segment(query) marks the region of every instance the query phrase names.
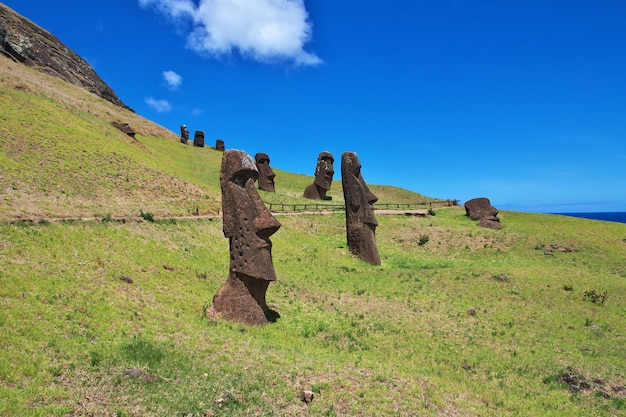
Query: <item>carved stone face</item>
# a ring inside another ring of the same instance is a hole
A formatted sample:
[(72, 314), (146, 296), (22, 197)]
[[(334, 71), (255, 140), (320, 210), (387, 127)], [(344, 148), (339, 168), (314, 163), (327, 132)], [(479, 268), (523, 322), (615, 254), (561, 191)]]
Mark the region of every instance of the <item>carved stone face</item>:
[(268, 155), (264, 153), (258, 153), (255, 155), (256, 165), (259, 172), (258, 187), (262, 190), (274, 192), (275, 190), (275, 186), (274, 179), (276, 175), (271, 168), (269, 164), (270, 160)]
[(229, 150), (224, 153), (220, 177), (222, 193), (223, 228), (224, 234), (230, 240), (230, 271), (237, 274), (241, 274), (258, 279), (272, 281), (276, 279), (271, 254), (271, 242), (269, 237), (279, 229), (280, 225), (263, 203), (255, 187), (255, 182), (259, 175), (255, 164), (251, 157), (245, 152), (236, 150)]
[(346, 211), (346, 224), (348, 245), (352, 253), (358, 256), (365, 261), (375, 265), (380, 265), (380, 259), (375, 238), (375, 230), (378, 225), (372, 206), (378, 199), (370, 190), (363, 179), (361, 172), (361, 164), (356, 154), (352, 152), (347, 152), (342, 155), (341, 171)]
[(315, 178), (314, 183), (322, 189), (326, 190), (326, 191), (330, 190), (334, 174), (334, 170), (333, 166), (334, 160), (333, 155), (328, 152), (321, 152), (318, 157), (317, 164), (315, 172)]

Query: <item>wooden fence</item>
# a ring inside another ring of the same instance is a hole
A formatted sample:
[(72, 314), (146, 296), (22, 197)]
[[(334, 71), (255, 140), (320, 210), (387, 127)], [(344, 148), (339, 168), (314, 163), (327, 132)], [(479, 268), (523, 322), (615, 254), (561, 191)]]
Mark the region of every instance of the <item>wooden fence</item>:
[[(312, 203), (300, 204), (274, 203), (264, 201), (265, 205), (273, 212), (291, 212), (314, 211), (341, 211), (345, 210), (345, 204)], [(434, 207), (446, 207), (458, 205), (458, 200), (438, 200), (436, 201), (409, 203), (386, 203), (382, 204), (376, 203), (373, 206), (374, 210), (402, 210), (431, 209)]]

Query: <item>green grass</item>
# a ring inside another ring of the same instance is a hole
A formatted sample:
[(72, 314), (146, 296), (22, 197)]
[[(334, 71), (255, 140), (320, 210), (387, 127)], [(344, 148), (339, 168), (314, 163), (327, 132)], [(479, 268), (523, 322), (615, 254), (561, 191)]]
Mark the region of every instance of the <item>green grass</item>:
[[(553, 243), (553, 237), (527, 233), (527, 222), (540, 222), (546, 216), (503, 212), (503, 231), (480, 229), (458, 209), (446, 209), (427, 219), (402, 216), (379, 216), (378, 242), (383, 261), (381, 268), (365, 264), (349, 254), (344, 241), (344, 220), (341, 215), (279, 216), (283, 228), (272, 238), (278, 281), (269, 286), (268, 303), (282, 316), (276, 323), (257, 328), (203, 318), (203, 309), (228, 275), (228, 249), (219, 220), (38, 224), (4, 224), (1, 228), (2, 307), (0, 376), (4, 415), (116, 415), (173, 415), (184, 412), (219, 415), (333, 415), (445, 415), (618, 415), (625, 412), (623, 396), (602, 397), (600, 388), (572, 394), (558, 379), (569, 366), (590, 379), (599, 378), (614, 386), (623, 386), (624, 330), (626, 263), (606, 251), (624, 252), (626, 228), (618, 224), (558, 218), (560, 239), (576, 244), (579, 251), (545, 256), (536, 242)], [(604, 306), (585, 300), (585, 290), (607, 291), (608, 297)], [(124, 371), (132, 367), (157, 376), (154, 382), (128, 377)], [(301, 389), (312, 389), (318, 394), (309, 407), (298, 401)], [(422, 233), (431, 236), (426, 245), (417, 245)], [(219, 408), (214, 403), (227, 393), (231, 395)], [(122, 275), (132, 278), (132, 284), (121, 280)]]
[[(378, 215), (377, 240), (383, 266), (370, 266), (349, 253), (345, 239), (345, 218), (341, 212), (323, 215), (276, 216), (283, 226), (272, 238), (274, 263), (278, 279), (269, 286), (267, 304), (281, 316), (276, 322), (258, 328), (206, 318), (203, 312), (228, 275), (229, 255), (219, 216), (219, 152), (178, 144), (176, 135), (69, 86), (6, 61), (11, 71), (0, 71), (0, 101), (7, 110), (0, 113), (2, 184), (0, 239), (0, 416), (152, 416), (175, 415), (214, 416), (368, 416), (377, 415), (426, 416), (626, 416), (626, 396), (610, 387), (624, 387), (626, 292), (626, 225), (540, 214), (501, 212), (502, 230), (482, 229), (466, 217), (462, 208), (436, 209), (436, 216)], [(276, 170), (277, 193), (260, 193), (267, 202), (302, 203), (301, 191), (313, 178)], [(410, 202), (427, 198), (395, 187), (371, 186), (382, 202)], [(591, 387), (575, 392), (560, 380), (567, 371), (586, 378)], [(111, 116), (136, 126), (138, 140), (123, 135), (108, 124)], [(101, 221), (15, 221), (21, 217), (53, 220), (92, 216)], [(299, 400), (302, 389), (311, 389), (316, 396), (309, 406)], [(341, 202), (340, 181), (333, 182), (333, 202)], [(196, 210), (209, 216), (177, 220), (170, 216), (194, 216)], [(585, 294), (607, 294), (603, 304)]]

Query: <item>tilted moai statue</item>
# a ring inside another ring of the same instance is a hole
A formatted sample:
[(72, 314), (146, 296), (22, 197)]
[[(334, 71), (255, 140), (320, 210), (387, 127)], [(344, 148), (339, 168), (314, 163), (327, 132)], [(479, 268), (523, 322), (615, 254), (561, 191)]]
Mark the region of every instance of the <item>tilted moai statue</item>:
[(378, 225), (372, 205), (379, 199), (370, 191), (361, 174), (361, 164), (355, 152), (344, 152), (342, 156), (341, 167), (343, 191), (345, 202), (347, 240), (350, 251), (368, 263), (379, 266), (381, 263), (375, 237), (375, 230)]
[(214, 296), (212, 305), (207, 312), (207, 316), (217, 313), (228, 320), (240, 322), (250, 325), (265, 324), (279, 315), (275, 312), (269, 309), (266, 303), (266, 292), (270, 282), (276, 280), (271, 253), (272, 244), (269, 237), (279, 229), (280, 225), (263, 203), (255, 187), (255, 182), (259, 175), (254, 161), (246, 152), (238, 150), (229, 150), (224, 153), (221, 167), (220, 180), (222, 195), (223, 227), (224, 235), (229, 238), (230, 250), (230, 272), (227, 281)]
[(502, 225), (499, 218), (497, 217), (498, 211), (495, 207), (491, 206), (490, 200), (484, 196), (479, 198), (475, 198), (467, 201), (464, 205), (466, 211), (466, 215), (473, 220), (479, 220), (479, 226), (487, 228), (497, 229), (501, 229)]
[(205, 147), (204, 132), (201, 130), (196, 130), (194, 136), (193, 146), (201, 147)]
[(330, 190), (334, 174), (334, 167), (333, 169), (334, 158), (331, 153), (324, 151), (319, 154), (316, 167), (314, 183), (306, 187), (304, 193), (304, 197), (309, 199), (324, 200), (330, 200), (333, 198), (325, 194)]
[(258, 188), (262, 190), (266, 191), (275, 192), (275, 184), (274, 182), (275, 174), (269, 165), (270, 161), (269, 156), (264, 153), (257, 153), (255, 156), (256, 165), (259, 172), (258, 184)]
[(222, 139), (218, 139), (216, 140), (215, 149), (218, 151), (224, 152), (225, 150), (225, 145), (223, 140)]
[(184, 144), (187, 144), (189, 139), (189, 132), (185, 124), (182, 124), (180, 128), (181, 133), (180, 142)]

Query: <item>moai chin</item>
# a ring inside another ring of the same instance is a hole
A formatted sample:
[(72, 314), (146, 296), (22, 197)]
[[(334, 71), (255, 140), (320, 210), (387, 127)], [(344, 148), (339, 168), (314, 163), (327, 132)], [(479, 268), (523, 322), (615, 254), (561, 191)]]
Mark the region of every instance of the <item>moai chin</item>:
[(306, 187), (304, 194), (304, 198), (319, 200), (330, 200), (333, 198), (325, 194), (330, 190), (334, 174), (334, 167), (333, 169), (334, 158), (331, 153), (324, 151), (319, 154), (316, 167), (314, 183)]
[(222, 193), (223, 233), (229, 239), (230, 251), (230, 271), (226, 282), (214, 296), (212, 305), (206, 315), (218, 314), (228, 320), (240, 322), (250, 325), (261, 325), (277, 317), (277, 313), (269, 309), (266, 303), (266, 292), (270, 282), (276, 280), (271, 253), (272, 244), (269, 237), (279, 229), (280, 225), (263, 203), (255, 187), (255, 182), (259, 175), (254, 161), (245, 151), (229, 150), (224, 152), (220, 175), (220, 181)]
[(218, 151), (224, 152), (225, 150), (225, 145), (223, 140), (222, 139), (218, 139), (216, 140), (215, 149)]
[(259, 173), (258, 184), (258, 188), (265, 191), (275, 192), (275, 184), (274, 179), (276, 175), (273, 171), (270, 166), (270, 159), (268, 155), (264, 153), (257, 153), (255, 156), (256, 165)]
[(374, 265), (380, 265), (381, 263), (375, 237), (375, 230), (378, 225), (372, 205), (379, 199), (370, 191), (361, 174), (361, 164), (355, 152), (344, 152), (342, 156), (341, 167), (343, 192), (344, 194), (346, 218), (346, 229), (348, 246), (351, 252), (363, 260)]

